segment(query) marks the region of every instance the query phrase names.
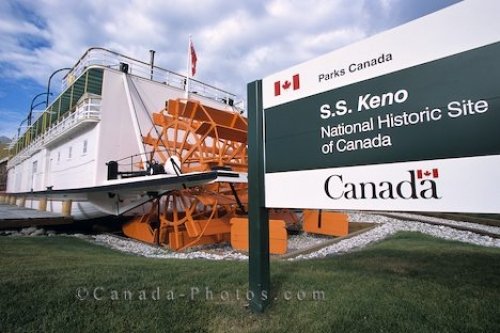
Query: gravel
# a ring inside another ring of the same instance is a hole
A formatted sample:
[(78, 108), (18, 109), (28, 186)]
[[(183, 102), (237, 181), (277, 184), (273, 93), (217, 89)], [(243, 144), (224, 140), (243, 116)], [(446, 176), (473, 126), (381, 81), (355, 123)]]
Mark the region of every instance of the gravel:
[(333, 238), (326, 236), (306, 234), (305, 233), (300, 235), (292, 235), (288, 237), (288, 252), (309, 248), (315, 245), (318, 245), (327, 240), (331, 240)]
[[(500, 228), (492, 226), (473, 223), (468, 222), (464, 221), (458, 221), (450, 220), (442, 218), (427, 216), (425, 216), (424, 219), (430, 222), (435, 222), (448, 225), (454, 227), (452, 226), (462, 227), (488, 232), (492, 234), (500, 235)], [(401, 218), (405, 218), (407, 220), (411, 220), (414, 218), (420, 219), (424, 216), (421, 215), (408, 213), (385, 213), (393, 216)]]
[[(480, 235), (471, 231), (454, 230), (453, 226), (461, 226), (500, 235), (500, 227), (486, 226), (465, 221), (460, 222), (414, 214), (394, 213), (395, 218), (375, 214), (377, 213), (347, 212), (351, 223), (362, 222), (377, 223), (377, 227), (353, 237), (344, 239), (332, 245), (327, 246), (314, 252), (297, 256), (287, 260), (301, 260), (325, 257), (355, 251), (382, 240), (400, 231), (407, 231), (418, 232), (442, 239), (457, 241), (483, 246), (500, 248), (500, 239)], [(220, 244), (195, 247), (182, 252), (175, 252), (166, 248), (151, 245), (138, 241), (108, 234), (91, 235), (75, 234), (73, 236), (116, 250), (150, 258), (167, 259), (194, 259), (217, 260), (248, 260), (248, 255), (233, 250), (229, 244)], [(288, 236), (288, 252), (307, 249), (333, 238), (325, 236), (306, 234)], [(3, 231), (0, 233), (7, 236), (54, 236), (55, 232), (45, 230), (41, 228), (30, 227), (19, 230)], [(415, 221), (411, 219), (425, 220), (442, 223), (446, 225), (433, 225)]]
[[(379, 224), (380, 226), (352, 238), (344, 240), (332, 245), (306, 255), (300, 255), (288, 260), (296, 260), (318, 258), (344, 253), (363, 248), (369, 244), (382, 240), (399, 231), (409, 231), (418, 232), (439, 238), (449, 240), (459, 241), (472, 244), (489, 247), (500, 247), (500, 239), (496, 239), (488, 236), (484, 236), (468, 231), (457, 230), (447, 226), (437, 226), (413, 221), (409, 218), (405, 221), (384, 216), (358, 212), (348, 213), (350, 222), (368, 222)], [(488, 227), (496, 233), (500, 232), (500, 227)], [(414, 215), (421, 219), (426, 219), (428, 218), (420, 215)], [(473, 224), (477, 229), (477, 225)]]
[(167, 259), (197, 259), (220, 260), (244, 260), (248, 259), (248, 256), (235, 251), (228, 245), (222, 245), (216, 246), (212, 245), (204, 247), (193, 248), (184, 252), (176, 252), (163, 248), (146, 244), (141, 242), (111, 235), (102, 234), (100, 235), (93, 236), (94, 241), (97, 243), (113, 249), (150, 258)]

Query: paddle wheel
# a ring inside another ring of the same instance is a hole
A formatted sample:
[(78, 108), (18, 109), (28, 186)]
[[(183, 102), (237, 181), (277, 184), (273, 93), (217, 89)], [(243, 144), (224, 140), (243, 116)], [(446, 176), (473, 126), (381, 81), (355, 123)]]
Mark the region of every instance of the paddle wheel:
[[(169, 100), (164, 110), (152, 115), (154, 126), (147, 135), (142, 138), (147, 148), (149, 160), (164, 166), (165, 172), (176, 175), (198, 172), (220, 171), (246, 173), (248, 169), (247, 154), (247, 120), (240, 113), (216, 109), (192, 100)], [(166, 245), (175, 250), (182, 250), (191, 246), (230, 240), (231, 220), (236, 217), (245, 217), (248, 205), (247, 182), (215, 182), (211, 184), (170, 191), (154, 199), (148, 214), (138, 217), (124, 226), (123, 230), (126, 236), (161, 245)]]
[(156, 158), (163, 162), (174, 161), (179, 164), (180, 170), (175, 171), (184, 173), (209, 171), (218, 168), (225, 168), (233, 170), (246, 172), (248, 167), (247, 156), (247, 120), (237, 112), (229, 112), (205, 106), (197, 101), (189, 100), (185, 102), (178, 100), (170, 100), (162, 112), (153, 114), (153, 121), (155, 126), (142, 141), (152, 149), (150, 158)]

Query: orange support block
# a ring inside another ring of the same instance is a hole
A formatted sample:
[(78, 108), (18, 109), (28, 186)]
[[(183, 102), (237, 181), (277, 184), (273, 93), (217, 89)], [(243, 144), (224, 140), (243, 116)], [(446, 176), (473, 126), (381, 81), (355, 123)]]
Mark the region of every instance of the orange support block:
[(206, 236), (221, 234), (229, 233), (231, 229), (230, 225), (226, 219), (214, 219), (210, 220), (201, 220), (197, 221), (189, 220), (186, 221), (185, 226), (189, 236), (193, 238), (197, 237), (201, 235)]
[(326, 235), (335, 236), (344, 236), (348, 234), (348, 229), (349, 227), (347, 214), (340, 213), (336, 212), (319, 210), (304, 210), (303, 219), (303, 231), (309, 233)]
[(153, 230), (147, 220), (148, 214), (144, 220), (144, 217), (133, 218), (135, 219), (123, 225), (122, 228), (123, 233), (128, 237), (142, 241), (147, 243), (156, 244), (157, 242), (157, 230)]
[[(288, 239), (287, 231), (285, 227), (285, 222), (282, 220), (269, 220), (269, 232), (270, 254), (286, 254), (288, 245), (287, 243)], [(249, 247), (248, 218), (231, 218), (231, 245), (235, 250), (248, 251)]]

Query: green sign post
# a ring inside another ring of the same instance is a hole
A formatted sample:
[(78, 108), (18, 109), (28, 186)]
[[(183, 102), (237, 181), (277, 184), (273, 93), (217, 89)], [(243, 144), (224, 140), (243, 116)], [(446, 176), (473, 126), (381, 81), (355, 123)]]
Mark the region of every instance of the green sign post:
[(269, 303), (270, 280), (269, 229), (268, 212), (265, 206), (264, 181), (264, 157), (263, 153), (264, 149), (263, 135), (264, 128), (263, 124), (262, 81), (256, 81), (249, 84), (247, 92), (248, 100), (248, 108), (249, 130), (248, 140), (249, 150), (249, 172), (248, 176), (249, 188), (249, 219), (252, 223), (249, 223), (249, 286), (251, 294), (250, 307), (253, 312), (263, 312)]

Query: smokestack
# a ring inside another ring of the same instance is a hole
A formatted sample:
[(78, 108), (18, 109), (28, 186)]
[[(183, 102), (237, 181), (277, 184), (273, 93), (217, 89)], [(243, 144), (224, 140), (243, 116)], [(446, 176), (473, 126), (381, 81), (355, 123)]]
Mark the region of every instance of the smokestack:
[(155, 52), (157, 51), (153, 50), (149, 50), (150, 54), (150, 79), (153, 80), (154, 61)]

